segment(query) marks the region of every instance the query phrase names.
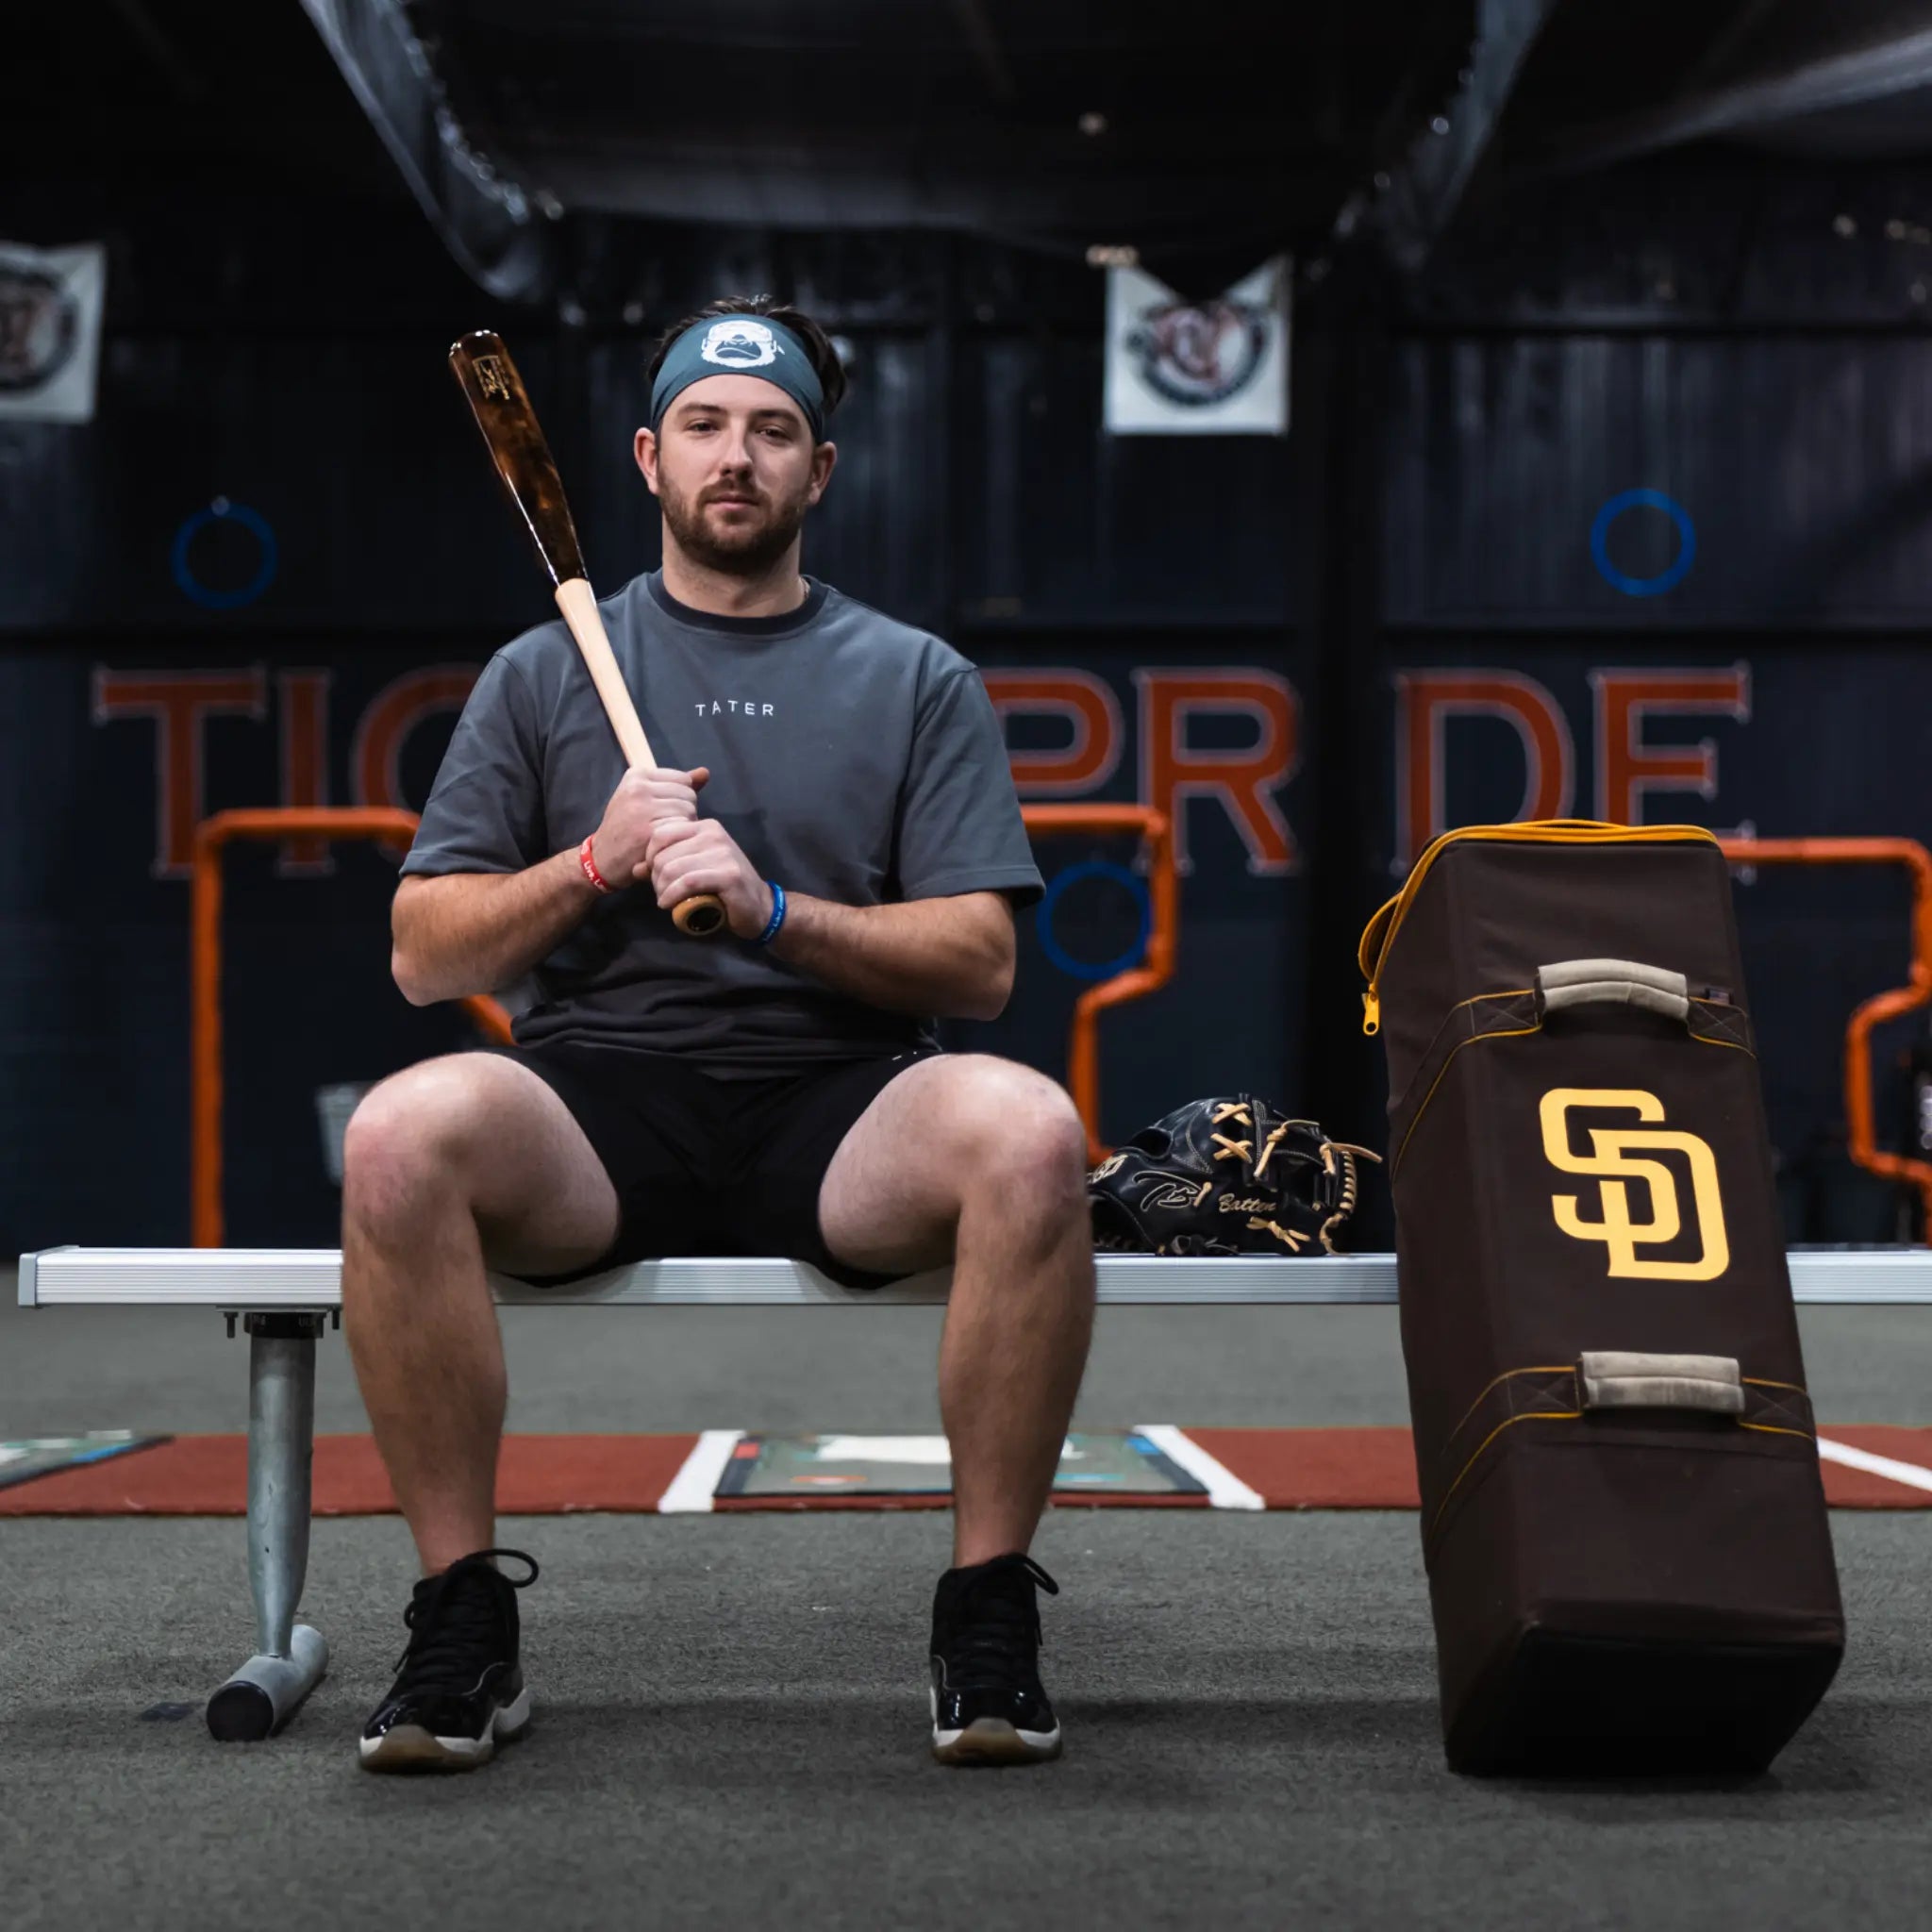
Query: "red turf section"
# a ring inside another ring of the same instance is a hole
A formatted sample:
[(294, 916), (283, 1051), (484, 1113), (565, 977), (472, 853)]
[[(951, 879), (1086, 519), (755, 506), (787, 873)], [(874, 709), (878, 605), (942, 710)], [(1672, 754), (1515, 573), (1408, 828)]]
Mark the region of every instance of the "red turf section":
[(1420, 1507), (1410, 1432), (1402, 1426), (1324, 1429), (1189, 1429), (1188, 1437), (1263, 1497), (1268, 1508), (1360, 1508), (1412, 1509)]
[[(1320, 1429), (1192, 1429), (1190, 1439), (1257, 1493), (1271, 1509), (1414, 1509), (1418, 1502), (1408, 1431), (1398, 1427)], [(196, 1435), (88, 1466), (55, 1473), (0, 1491), (0, 1516), (242, 1515), (246, 1507), (246, 1442), (242, 1435)], [(505, 1439), (497, 1502), (505, 1515), (654, 1511), (699, 1439), (677, 1435), (520, 1435)], [(315, 1440), (314, 1512), (325, 1517), (394, 1513), (394, 1498), (369, 1437), (325, 1435)], [(1827, 1498), (1835, 1507), (1932, 1509), (1932, 1491), (1826, 1461), (1823, 1469)], [(1828, 1424), (1825, 1438), (1932, 1472), (1932, 1428)], [(762, 1507), (944, 1507), (944, 1497), (857, 1497), (847, 1494), (822, 1500), (775, 1499)], [(1060, 1507), (1133, 1507), (1133, 1499), (1074, 1495), (1058, 1498)], [(724, 1499), (724, 1511), (762, 1507), (746, 1499)], [(1150, 1499), (1150, 1503), (1200, 1507), (1199, 1498)]]
[[(56, 1473), (0, 1492), (0, 1515), (242, 1515), (246, 1505), (246, 1439), (239, 1435), (192, 1435), (98, 1464)], [(653, 1511), (697, 1441), (695, 1434), (670, 1435), (524, 1435), (506, 1438), (499, 1473), (498, 1504), (504, 1514)], [(320, 1435), (315, 1441), (313, 1513), (325, 1517), (395, 1513), (395, 1500), (370, 1437)]]

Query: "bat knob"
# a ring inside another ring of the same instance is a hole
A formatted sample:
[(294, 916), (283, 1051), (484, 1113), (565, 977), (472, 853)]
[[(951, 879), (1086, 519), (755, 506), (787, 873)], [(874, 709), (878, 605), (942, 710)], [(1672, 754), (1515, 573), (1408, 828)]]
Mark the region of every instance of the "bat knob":
[(713, 894), (702, 894), (680, 903), (674, 910), (674, 921), (677, 927), (688, 936), (698, 938), (713, 937), (725, 928), (725, 910), (721, 899)]

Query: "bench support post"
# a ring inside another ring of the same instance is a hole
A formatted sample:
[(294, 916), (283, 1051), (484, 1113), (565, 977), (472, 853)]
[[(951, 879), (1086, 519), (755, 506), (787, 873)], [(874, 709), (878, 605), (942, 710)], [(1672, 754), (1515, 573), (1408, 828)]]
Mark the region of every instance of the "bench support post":
[(256, 1613), (258, 1652), (209, 1700), (207, 1715), (210, 1733), (223, 1741), (258, 1741), (276, 1732), (326, 1672), (327, 1647), (319, 1631), (295, 1620), (308, 1565), (310, 1524), (316, 1344), (327, 1318), (324, 1314), (250, 1314), (245, 1317), (250, 1349), (248, 1525), (250, 1580)]

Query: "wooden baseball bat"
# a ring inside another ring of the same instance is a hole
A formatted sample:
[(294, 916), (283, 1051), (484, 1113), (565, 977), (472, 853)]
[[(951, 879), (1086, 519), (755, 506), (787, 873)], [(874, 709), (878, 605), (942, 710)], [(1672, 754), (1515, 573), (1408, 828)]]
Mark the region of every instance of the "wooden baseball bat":
[[(480, 330), (462, 337), (449, 348), (449, 365), (468, 401), (498, 473), (554, 584), (556, 600), (574, 637), (628, 765), (655, 768), (656, 760), (612, 651), (584, 565), (570, 509), (545, 437), (514, 364), (497, 334)], [(725, 909), (717, 895), (702, 894), (678, 904), (672, 916), (679, 929), (693, 937), (710, 937), (724, 928)]]

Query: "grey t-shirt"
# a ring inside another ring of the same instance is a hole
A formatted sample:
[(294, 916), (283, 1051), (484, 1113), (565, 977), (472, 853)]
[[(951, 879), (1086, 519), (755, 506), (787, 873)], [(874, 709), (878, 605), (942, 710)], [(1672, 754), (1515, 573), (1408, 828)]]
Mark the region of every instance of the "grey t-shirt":
[[(600, 603), (614, 651), (661, 767), (710, 769), (698, 808), (722, 823), (760, 873), (790, 890), (855, 907), (997, 890), (1027, 904), (1042, 891), (1015, 796), (1000, 724), (974, 666), (946, 644), (809, 579), (806, 603), (784, 617), (734, 621), (678, 605), (651, 573)], [(582, 924), (534, 971), (534, 1002), (516, 1020), (519, 1042), (573, 1041), (681, 1054), (719, 1074), (777, 1073), (823, 1061), (896, 1054), (932, 1040), (931, 1023), (882, 1011), (816, 983), (761, 950), (726, 936), (700, 941), (679, 934), (646, 887), (597, 900)], [(482, 673), (455, 730), (403, 872), (408, 874), (518, 872), (576, 844), (596, 828), (625, 764), (570, 632), (559, 620), (531, 630), (497, 653)]]

